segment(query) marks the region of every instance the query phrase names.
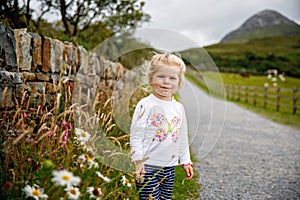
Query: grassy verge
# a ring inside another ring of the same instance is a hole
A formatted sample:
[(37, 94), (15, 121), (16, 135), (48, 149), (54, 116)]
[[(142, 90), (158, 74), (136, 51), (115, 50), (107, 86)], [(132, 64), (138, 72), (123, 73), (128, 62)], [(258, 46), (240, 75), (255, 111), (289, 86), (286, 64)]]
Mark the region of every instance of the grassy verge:
[(187, 80), (188, 80), (203, 90), (207, 93), (209, 93), (209, 92), (208, 88), (204, 85), (194, 76), (193, 75), (192, 73), (186, 73), (185, 76)]
[(191, 199), (189, 200), (195, 199), (199, 199), (200, 195), (199, 191), (200, 187), (200, 183), (198, 182), (199, 178), (199, 175), (195, 169), (194, 170), (194, 177), (190, 180), (185, 180), (186, 175), (185, 172), (181, 166), (177, 166), (176, 168), (175, 166), (175, 180), (173, 194), (172, 199)]
[(279, 112), (273, 109), (267, 109), (261, 106), (257, 106), (255, 107), (246, 103), (237, 101), (233, 101), (233, 102), (242, 107), (252, 112), (256, 113), (277, 123), (284, 125), (290, 126), (294, 128), (300, 129), (300, 114), (296, 114), (294, 115), (290, 113), (292, 112)]

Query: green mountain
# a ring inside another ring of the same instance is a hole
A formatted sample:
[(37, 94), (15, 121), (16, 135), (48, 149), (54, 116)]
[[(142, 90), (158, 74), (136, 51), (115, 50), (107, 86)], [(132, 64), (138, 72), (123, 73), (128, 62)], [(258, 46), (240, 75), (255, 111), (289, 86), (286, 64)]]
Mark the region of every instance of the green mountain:
[(211, 66), (213, 65), (217, 66), (218, 70), (223, 72), (227, 72), (255, 74), (265, 74), (268, 69), (278, 69), (280, 73), (284, 73), (289, 76), (300, 77), (300, 26), (277, 12), (269, 10), (265, 10), (248, 19), (240, 28), (228, 34), (222, 39), (220, 43), (200, 48), (189, 49), (182, 52), (180, 52), (184, 60), (189, 64), (201, 70), (212, 70), (216, 68)]
[(280, 36), (284, 35), (288, 36), (293, 35), (300, 35), (300, 25), (296, 23), (279, 13), (275, 11), (271, 10), (264, 10), (251, 17), (247, 20), (237, 29), (227, 34), (221, 41), (221, 43), (228, 42), (246, 42), (254, 38), (262, 38), (274, 36)]
[[(190, 49), (180, 52), (184, 60), (200, 70), (210, 70), (213, 61), (220, 71), (225, 72), (257, 74), (265, 74), (268, 69), (278, 69), (280, 73), (284, 73), (287, 75), (300, 78), (300, 36), (276, 36), (272, 37), (253, 39), (245, 43), (221, 43), (199, 48)], [(210, 56), (205, 56), (205, 52), (209, 55)]]

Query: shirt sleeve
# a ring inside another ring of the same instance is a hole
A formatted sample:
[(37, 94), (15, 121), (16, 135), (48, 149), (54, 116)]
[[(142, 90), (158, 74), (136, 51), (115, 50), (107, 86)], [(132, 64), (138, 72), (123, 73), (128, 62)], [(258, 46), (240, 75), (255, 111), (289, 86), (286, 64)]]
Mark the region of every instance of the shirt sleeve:
[(147, 116), (149, 111), (148, 111), (146, 102), (141, 100), (137, 105), (134, 112), (132, 119), (130, 131), (130, 135), (131, 157), (132, 161), (137, 161), (142, 160), (144, 156), (143, 153), (143, 142), (145, 134), (145, 131), (147, 123)]
[(187, 121), (184, 106), (183, 108), (183, 104), (182, 107), (182, 122), (179, 137), (179, 164), (181, 165), (188, 164), (192, 164), (190, 157), (189, 143), (188, 136), (188, 132)]

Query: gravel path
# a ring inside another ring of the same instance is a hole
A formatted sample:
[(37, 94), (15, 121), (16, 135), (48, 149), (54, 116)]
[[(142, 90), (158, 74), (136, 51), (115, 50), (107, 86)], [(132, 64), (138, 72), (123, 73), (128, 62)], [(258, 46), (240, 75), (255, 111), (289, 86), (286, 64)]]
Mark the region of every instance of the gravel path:
[(190, 130), (190, 141), (192, 144), (192, 150), (199, 162), (195, 163), (195, 169), (200, 173), (201, 192), (200, 190), (201, 199), (279, 199), (300, 199), (300, 130), (277, 124), (271, 121), (246, 110), (232, 103), (210, 97), (201, 90), (189, 83), (188, 82), (180, 92), (181, 100), (185, 106)]

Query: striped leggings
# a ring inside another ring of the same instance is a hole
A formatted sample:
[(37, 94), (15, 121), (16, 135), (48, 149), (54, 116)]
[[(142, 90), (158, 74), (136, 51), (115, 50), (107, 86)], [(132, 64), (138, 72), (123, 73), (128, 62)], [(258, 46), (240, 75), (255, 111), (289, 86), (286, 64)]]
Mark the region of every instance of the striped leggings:
[(160, 200), (169, 200), (171, 199), (174, 183), (174, 167), (159, 167), (155, 166), (145, 165), (145, 170), (146, 172), (144, 178), (144, 182), (140, 184), (141, 183), (137, 183), (137, 187), (139, 191), (140, 200), (147, 200), (151, 199)]

